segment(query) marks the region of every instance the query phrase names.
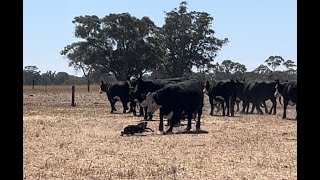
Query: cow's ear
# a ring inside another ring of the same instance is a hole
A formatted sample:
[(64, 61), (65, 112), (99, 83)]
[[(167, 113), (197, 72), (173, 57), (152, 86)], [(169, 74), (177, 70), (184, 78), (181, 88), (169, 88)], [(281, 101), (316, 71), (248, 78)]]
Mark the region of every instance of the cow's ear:
[(102, 79), (101, 81), (101, 85), (105, 84), (104, 83)]

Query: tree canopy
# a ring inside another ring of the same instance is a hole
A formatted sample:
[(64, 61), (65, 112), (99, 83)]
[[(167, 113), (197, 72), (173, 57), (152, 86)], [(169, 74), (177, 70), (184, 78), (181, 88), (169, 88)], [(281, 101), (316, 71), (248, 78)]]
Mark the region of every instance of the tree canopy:
[(112, 73), (119, 80), (124, 80), (128, 76), (136, 74), (142, 75), (147, 72), (160, 72), (159, 75), (167, 74), (171, 77), (179, 77), (186, 73), (190, 72), (194, 66), (206, 69), (211, 68), (218, 51), (228, 42), (227, 38), (221, 40), (214, 36), (215, 31), (211, 27), (213, 19), (209, 14), (205, 12), (187, 11), (187, 2), (181, 2), (179, 8), (165, 13), (165, 24), (161, 27), (157, 27), (149, 17), (136, 18), (128, 13), (124, 13), (116, 14), (112, 13), (101, 18), (94, 15), (76, 16), (72, 22), (75, 26), (75, 36), (81, 40), (68, 45), (59, 53), (66, 56), (69, 61), (69, 65), (77, 69), (90, 66), (94, 70), (99, 70), (99, 72)]
[[(253, 79), (263, 77), (263, 79), (277, 77), (284, 74), (286, 78), (296, 76), (296, 66), (292, 60), (286, 60), (278, 55), (270, 56), (259, 66), (251, 72), (247, 72), (246, 65), (228, 59), (224, 60), (219, 64), (218, 62), (214, 63), (219, 51), (229, 42), (228, 38), (216, 38), (214, 29), (212, 27), (214, 19), (208, 12), (188, 11), (187, 2), (183, 0), (178, 7), (168, 12), (164, 12), (165, 23), (160, 27), (156, 26), (152, 20), (146, 16), (139, 18), (133, 16), (129, 13), (111, 13), (101, 18), (95, 15), (83, 15), (74, 17), (72, 22), (75, 26), (74, 34), (78, 41), (64, 47), (60, 53), (69, 61), (69, 66), (73, 67), (77, 70), (82, 70), (87, 80), (88, 92), (90, 81), (97, 82), (103, 78), (123, 80), (132, 75), (143, 75), (147, 73), (148, 78), (166, 78), (171, 77), (194, 76), (198, 78), (206, 78), (210, 76), (217, 79), (240, 78), (244, 78), (249, 77)], [(275, 71), (280, 66), (285, 66), (286, 72)], [(201, 72), (193, 72), (194, 67)], [(61, 77), (59, 73), (54, 76)]]

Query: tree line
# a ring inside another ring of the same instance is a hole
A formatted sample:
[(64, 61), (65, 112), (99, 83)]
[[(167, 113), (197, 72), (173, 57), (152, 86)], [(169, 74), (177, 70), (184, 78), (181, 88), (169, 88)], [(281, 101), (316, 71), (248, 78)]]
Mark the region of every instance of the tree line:
[[(58, 72), (49, 70), (44, 73), (41, 73), (41, 71), (39, 71), (37, 66), (31, 65), (29, 66), (25, 66), (23, 70), (23, 85), (32, 85), (33, 83), (36, 85), (76, 85), (87, 84), (87, 79), (85, 76), (81, 77), (70, 75), (66, 72)], [(102, 78), (103, 79), (107, 81), (112, 81), (116, 80), (114, 76), (110, 75), (92, 74), (90, 84), (100, 82)]]
[[(285, 60), (280, 56), (271, 56), (265, 60), (263, 64), (260, 65), (250, 72), (248, 72), (246, 66), (238, 62), (234, 62), (231, 60), (224, 60), (219, 64), (218, 62), (213, 65), (213, 72), (207, 72), (206, 70), (200, 69), (196, 72), (192, 72), (184, 74), (184, 77), (190, 78), (194, 78), (202, 81), (211, 80), (235, 79), (242, 80), (273, 80), (278, 79), (282, 81), (289, 80), (297, 80), (297, 73), (296, 66), (294, 62), (290, 60)], [(39, 71), (37, 66), (25, 66), (23, 70), (23, 85), (32, 85), (33, 81), (34, 81), (36, 85), (60, 85), (83, 84), (88, 84), (88, 76), (79, 77), (71, 75), (65, 72), (57, 72), (49, 70), (46, 72), (41, 74), (41, 71)], [(107, 82), (118, 80), (111, 72), (111, 74), (94, 71), (89, 77), (89, 84), (96, 84), (103, 80)], [(142, 76), (146, 79), (151, 79), (160, 78), (154, 73), (147, 73)], [(281, 67), (285, 70), (276, 70)]]
[[(48, 71), (41, 75), (36, 75), (36, 70), (32, 70), (32, 66), (24, 69), (24, 83), (31, 83), (28, 79), (30, 74), (40, 83), (49, 82), (54, 84), (73, 83), (85, 83), (89, 86), (92, 83), (100, 82), (101, 79), (109, 79), (124, 80), (133, 75), (140, 75), (146, 78), (163, 78), (184, 77), (197, 78), (201, 80), (210, 79), (246, 78), (247, 79), (296, 79), (296, 66), (292, 60), (286, 60), (278, 55), (273, 55), (269, 57), (259, 66), (251, 72), (247, 72), (246, 66), (233, 60), (225, 60), (220, 63), (214, 61), (222, 47), (229, 43), (229, 38), (223, 38), (220, 39), (216, 37), (212, 25), (214, 18), (206, 12), (188, 11), (186, 1), (179, 3), (179, 7), (165, 13), (165, 23), (160, 27), (156, 26), (152, 20), (146, 16), (139, 19), (133, 16), (129, 13), (111, 13), (101, 18), (95, 15), (75, 16), (72, 22), (75, 26), (74, 36), (80, 40), (65, 46), (59, 53), (68, 60), (69, 65), (75, 69), (83, 72), (84, 77), (80, 78), (68, 75), (63, 72), (54, 73), (56, 72)], [(286, 69), (282, 71), (276, 70), (282, 66)]]

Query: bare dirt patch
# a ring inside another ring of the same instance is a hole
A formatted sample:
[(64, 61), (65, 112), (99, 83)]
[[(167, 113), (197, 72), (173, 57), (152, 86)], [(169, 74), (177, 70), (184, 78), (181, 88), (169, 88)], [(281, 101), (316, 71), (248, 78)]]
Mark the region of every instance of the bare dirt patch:
[[(206, 96), (201, 128), (205, 133), (195, 133), (194, 123), (192, 129), (193, 133), (176, 133), (168, 135), (158, 134), (158, 113), (154, 117), (155, 121), (149, 121), (148, 126), (155, 131), (123, 138), (120, 133), (126, 125), (138, 123), (142, 118), (128, 114), (122, 114), (121, 103), (117, 102), (116, 107), (118, 111), (114, 114), (110, 114), (110, 107), (105, 94), (98, 94), (98, 86), (93, 86), (90, 92), (86, 92), (86, 86), (76, 86), (76, 107), (71, 107), (71, 86), (48, 86), (46, 94), (43, 87), (36, 87), (33, 91), (31, 86), (25, 86), (23, 94), (23, 166), (25, 179), (161, 179), (251, 179), (297, 179), (297, 122), (293, 120), (282, 120), (282, 108), (278, 104), (277, 115), (245, 115), (237, 113), (235, 117), (209, 116), (209, 103)], [(287, 117), (295, 118), (295, 107), (289, 107)], [(175, 128), (175, 132), (184, 130), (185, 126)]]

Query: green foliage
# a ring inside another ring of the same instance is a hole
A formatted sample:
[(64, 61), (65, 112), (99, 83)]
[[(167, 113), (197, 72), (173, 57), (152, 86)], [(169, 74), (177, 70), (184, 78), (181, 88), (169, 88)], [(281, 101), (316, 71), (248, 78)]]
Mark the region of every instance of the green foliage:
[(35, 84), (38, 84), (40, 82), (41, 78), (40, 72), (42, 71), (38, 71), (38, 67), (36, 66), (25, 66), (25, 67), (23, 71), (23, 84), (31, 85), (33, 82), (34, 80)]
[(212, 75), (216, 80), (229, 79), (240, 79), (244, 78), (245, 74), (247, 70), (246, 66), (237, 62), (233, 62), (232, 60), (224, 60), (220, 65), (217, 61), (217, 63), (212, 65), (211, 71), (212, 69)]
[(82, 85), (87, 84), (86, 78), (82, 77), (72, 76), (74, 75), (70, 75), (69, 74), (68, 79), (66, 79), (63, 83), (63, 85)]
[(284, 63), (285, 60), (280, 56), (269, 56), (269, 58), (265, 60), (265, 64), (266, 62), (268, 66), (271, 67), (272, 71), (275, 72), (275, 69)]
[[(82, 71), (87, 79), (89, 88), (90, 81), (97, 83), (104, 79), (113, 80), (124, 80), (129, 76), (139, 74), (149, 78), (194, 77), (200, 80), (207, 79), (241, 79), (245, 78), (254, 79), (271, 79), (281, 76), (284, 78), (296, 78), (296, 66), (292, 60), (285, 60), (280, 56), (271, 56), (251, 72), (247, 72), (246, 66), (237, 62), (230, 60), (224, 60), (221, 64), (213, 62), (221, 48), (229, 42), (228, 38), (218, 39), (215, 35), (215, 31), (211, 28), (214, 18), (206, 12), (188, 11), (186, 1), (180, 3), (179, 7), (165, 13), (165, 24), (161, 27), (157, 27), (149, 17), (136, 18), (128, 13), (110, 14), (102, 18), (95, 15), (76, 16), (72, 22), (75, 26), (74, 36), (80, 39), (78, 41), (66, 46), (60, 53), (68, 59), (70, 66)], [(60, 73), (51, 75), (47, 74), (45, 81), (52, 82), (59, 84), (66, 81), (70, 81), (65, 74)], [(286, 71), (282, 72), (275, 70), (281, 65), (285, 67)], [(30, 66), (27, 72), (36, 74)], [(195, 66), (199, 72), (191, 72)], [(53, 82), (51, 76), (55, 76)]]
[(255, 73), (260, 74), (270, 74), (271, 72), (271, 71), (267, 65), (262, 64), (260, 65), (252, 71)]
[(161, 29), (160, 27), (158, 36), (162, 43), (160, 48), (164, 50), (164, 59), (161, 61), (160, 66), (157, 70), (163, 70), (172, 77), (179, 77), (186, 73), (190, 73), (193, 66), (204, 69), (211, 68), (211, 64), (216, 56), (218, 51), (222, 48), (222, 46), (228, 42), (227, 38), (222, 40), (215, 37), (214, 34), (215, 33), (211, 26), (213, 19), (207, 12), (197, 12), (195, 11), (187, 12), (187, 2), (182, 2), (178, 8), (166, 13), (165, 23)]
[(289, 75), (297, 75), (297, 70), (293, 68), (295, 67), (296, 67), (296, 66), (292, 60), (287, 60), (285, 61), (284, 61), (282, 65), (286, 67), (286, 73)]
[(159, 48), (159, 42), (155, 39), (156, 27), (152, 21), (147, 16), (140, 19), (132, 16), (128, 13), (123, 13), (119, 14), (110, 14), (101, 19), (96, 16), (83, 16), (75, 17), (73, 22), (76, 26), (75, 31), (75, 36), (84, 40), (67, 46), (60, 52), (69, 59), (69, 65), (76, 68), (82, 65), (82, 67), (91, 65), (94, 70), (103, 69), (107, 72), (112, 72), (118, 80), (124, 80), (128, 76), (134, 74), (143, 74), (149, 69), (155, 68), (158, 60), (161, 56)]
[(41, 79), (40, 84), (46, 85), (44, 84), (50, 85), (54, 83), (55, 73), (56, 73), (55, 71), (53, 72), (50, 70), (48, 71), (47, 72), (42, 74), (41, 77)]
[(65, 81), (68, 80), (69, 76), (68, 73), (64, 72), (59, 72), (55, 75), (54, 84), (56, 85), (60, 85), (64, 84)]

